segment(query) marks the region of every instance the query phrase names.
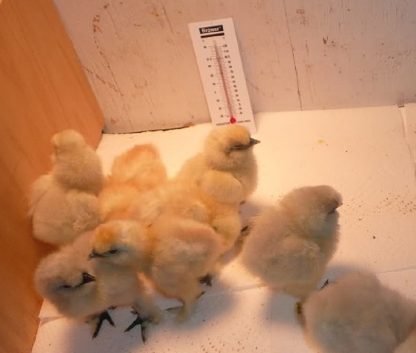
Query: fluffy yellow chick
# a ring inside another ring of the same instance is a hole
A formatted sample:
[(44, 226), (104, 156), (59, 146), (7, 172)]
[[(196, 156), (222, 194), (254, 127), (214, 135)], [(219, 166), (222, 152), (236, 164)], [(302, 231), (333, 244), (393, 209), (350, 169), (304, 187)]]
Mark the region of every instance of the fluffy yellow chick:
[(205, 205), (196, 195), (188, 185), (174, 180), (170, 180), (156, 188), (143, 193), (137, 196), (135, 200), (131, 204), (129, 208), (129, 217), (140, 221), (143, 225), (148, 226), (152, 225), (162, 214), (168, 214), (174, 216), (182, 217), (205, 223), (209, 222), (209, 211)]
[(151, 226), (162, 215), (189, 219), (210, 225), (221, 237), (222, 254), (226, 252), (232, 248), (241, 231), (241, 222), (239, 209), (234, 205), (218, 203), (209, 198), (203, 196), (196, 190), (177, 180), (170, 180), (159, 187), (153, 190), (138, 195), (124, 214), (125, 218), (136, 219), (146, 226)]
[(242, 225), (239, 208), (234, 205), (225, 203), (218, 203), (201, 195), (201, 198), (209, 211), (209, 220), (208, 222), (217, 233), (221, 235), (221, 243), (222, 247), (221, 254), (224, 254), (233, 248), (242, 231)]
[(203, 151), (187, 161), (177, 175), (177, 179), (184, 180), (190, 183), (194, 183), (201, 187), (204, 192), (213, 197), (219, 202), (232, 203), (239, 203), (243, 201), (255, 190), (257, 183), (257, 164), (254, 156), (252, 147), (260, 141), (251, 138), (249, 131), (244, 127), (240, 125), (229, 125), (212, 130), (206, 139)]
[(74, 130), (65, 130), (54, 135), (51, 141), (54, 149), (53, 162), (53, 168), (51, 173), (58, 182), (64, 187), (68, 189), (75, 189), (97, 195), (101, 191), (104, 179), (102, 169), (101, 161), (96, 153), (85, 141), (81, 134)]
[(165, 167), (160, 158), (160, 154), (154, 145), (148, 144), (144, 144), (142, 145), (136, 145), (114, 159), (111, 170), (110, 180), (120, 182), (133, 182), (139, 190), (149, 190), (159, 185), (166, 180), (167, 176)]
[(221, 238), (212, 228), (205, 224), (186, 219), (176, 219), (172, 217), (162, 217), (150, 228), (154, 238), (154, 244), (152, 252), (153, 256), (153, 261), (152, 266), (148, 274), (158, 290), (164, 295), (178, 299), (183, 303), (182, 309), (178, 312), (177, 321), (185, 321), (192, 312), (196, 300), (202, 293), (200, 286), (200, 279), (215, 271), (216, 263), (221, 252)]
[(74, 130), (65, 130), (54, 135), (51, 141), (55, 152), (52, 157), (53, 165), (51, 172), (40, 177), (33, 183), (29, 203), (29, 214), (32, 218), (33, 230), (34, 237), (42, 241), (55, 245), (63, 245), (72, 241), (81, 233), (95, 227), (101, 221), (96, 194), (102, 189), (103, 178), (101, 162), (94, 150), (87, 145), (82, 135)]
[(281, 290), (302, 300), (314, 289), (324, 272), (326, 265), (334, 253), (338, 240), (338, 214), (336, 210), (342, 203), (340, 194), (331, 187), (323, 185), (322, 186), (306, 187), (296, 189), (287, 194), (276, 206), (267, 209), (254, 219), (252, 228), (245, 242), (242, 252), (242, 260), (248, 269), (270, 287)]
[[(410, 351), (404, 350), (415, 341), (409, 334), (416, 326), (416, 303), (402, 296), (395, 291), (383, 286), (373, 274), (362, 272), (355, 272), (346, 275), (333, 284), (329, 284), (320, 291), (311, 294), (303, 306), (306, 333), (311, 342), (323, 353), (382, 353), (415, 352), (414, 348)], [(409, 336), (409, 341), (395, 351), (396, 347)]]
[(32, 187), (32, 191), (29, 214), (32, 218), (32, 224), (33, 236), (39, 240), (53, 245), (60, 246), (70, 243), (80, 234), (97, 226), (100, 222), (100, 216), (97, 197), (92, 194), (74, 189), (67, 189), (57, 182), (52, 175), (43, 175), (35, 181)]
[(145, 331), (147, 327), (148, 323), (157, 323), (161, 320), (162, 316), (160, 309), (155, 305), (152, 299), (145, 290), (143, 283), (138, 276), (135, 263), (131, 261), (127, 248), (111, 246), (114, 233), (123, 234), (126, 238), (133, 239), (136, 234), (136, 225), (134, 222), (122, 221), (110, 221), (101, 225), (95, 229), (91, 246), (91, 252), (89, 257), (94, 263), (94, 268), (98, 282), (103, 281), (106, 285), (101, 288), (101, 293), (107, 297), (108, 302), (113, 302), (110, 306), (132, 306), (138, 317), (133, 322), (126, 330), (127, 331), (140, 324), (142, 330), (142, 339), (146, 341)]
[(208, 211), (209, 219), (208, 223), (223, 237), (223, 253), (231, 249), (241, 232), (241, 221), (239, 213), (239, 205), (255, 190), (257, 183), (257, 166), (252, 147), (260, 141), (251, 138), (249, 131), (241, 125), (229, 125), (212, 130), (206, 139), (203, 151), (187, 161), (174, 179), (186, 185), (197, 198), (202, 201)]
[(102, 216), (104, 220), (129, 217), (129, 207), (134, 200), (142, 193), (152, 189), (160, 185), (166, 181), (167, 177), (166, 169), (161, 160), (158, 150), (152, 144), (145, 144), (143, 145), (137, 145), (115, 158), (112, 165), (111, 174), (107, 179), (103, 189), (99, 197), (100, 208)]
[(150, 228), (145, 228), (137, 222), (125, 220), (111, 221), (100, 227), (105, 227), (106, 231), (98, 233), (93, 246), (95, 253), (106, 254), (115, 263), (134, 263), (137, 269), (145, 274), (153, 283), (157, 290), (169, 297), (178, 299), (184, 304), (177, 315), (177, 321), (184, 321), (192, 311), (195, 301), (202, 294), (199, 280), (212, 270), (220, 251), (220, 237), (207, 225), (188, 219), (184, 219), (168, 216), (160, 216)]

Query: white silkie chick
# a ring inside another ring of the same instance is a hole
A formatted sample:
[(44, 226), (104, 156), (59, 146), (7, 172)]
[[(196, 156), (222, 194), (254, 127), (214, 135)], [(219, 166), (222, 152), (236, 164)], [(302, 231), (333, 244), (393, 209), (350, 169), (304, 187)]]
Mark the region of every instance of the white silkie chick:
[(92, 263), (87, 259), (91, 248), (89, 244), (92, 233), (84, 233), (73, 244), (66, 246), (42, 259), (36, 269), (34, 279), (36, 289), (40, 295), (54, 305), (57, 310), (64, 316), (79, 321), (97, 321), (97, 325), (94, 332), (94, 337), (97, 335), (103, 320), (108, 319), (113, 326), (112, 319), (104, 315), (108, 308), (104, 300), (100, 298)]
[(99, 234), (94, 243), (94, 252), (114, 257), (114, 262), (119, 261), (134, 262), (138, 270), (146, 275), (153, 283), (157, 290), (166, 296), (180, 300), (183, 304), (177, 315), (177, 321), (184, 321), (192, 311), (195, 301), (202, 293), (199, 280), (213, 269), (220, 250), (220, 238), (209, 226), (189, 219), (181, 219), (169, 216), (162, 216), (149, 228), (143, 227), (139, 222), (123, 220), (108, 222), (106, 226), (107, 232)]
[(328, 285), (321, 290), (312, 294), (303, 305), (306, 335), (321, 353), (380, 353), (415, 352), (415, 350), (407, 351), (402, 347), (395, 351), (396, 347), (409, 336), (409, 341), (402, 346), (410, 345), (415, 338), (408, 335), (416, 325), (416, 303), (404, 297), (397, 292), (382, 285), (374, 275), (363, 272), (353, 272)]
[(314, 289), (324, 272), (327, 264), (335, 251), (338, 240), (338, 217), (337, 208), (342, 204), (341, 195), (330, 186), (323, 185), (311, 187), (304, 187), (293, 190), (281, 199), (277, 206), (267, 209), (254, 219), (252, 228), (244, 244), (242, 252), (242, 260), (248, 270), (258, 277), (268, 286), (299, 298), (303, 300)]
[(116, 157), (112, 165), (111, 172), (105, 183), (104, 187), (99, 197), (100, 207), (101, 213), (104, 220), (129, 217), (129, 208), (132, 202), (141, 194), (146, 191), (151, 190), (164, 183), (167, 179), (167, 174), (166, 169), (155, 146), (148, 144), (137, 145), (120, 155)]
[(64, 187), (68, 189), (74, 189), (98, 195), (102, 188), (104, 179), (103, 174), (101, 161), (96, 153), (86, 142), (81, 134), (74, 130), (69, 129), (56, 134), (53, 136), (51, 141), (54, 149), (53, 162), (53, 168), (51, 173), (58, 182)]
[(119, 264), (107, 263), (105, 254), (99, 255), (92, 253), (91, 243), (95, 233), (100, 232), (102, 228), (98, 227), (96, 231), (85, 233), (79, 237), (70, 245), (62, 248), (57, 252), (46, 257), (39, 265), (35, 274), (35, 284), (39, 293), (53, 304), (61, 314), (69, 318), (84, 321), (89, 321), (95, 324), (94, 337), (99, 333), (103, 320), (107, 320), (114, 325), (107, 311), (108, 308), (120, 306), (132, 306), (137, 313), (145, 316), (144, 320), (138, 315), (135, 324), (143, 324), (149, 321), (156, 322), (160, 319), (160, 312), (145, 291), (142, 283), (139, 279), (135, 270), (130, 266), (121, 263)]
[(32, 218), (33, 236), (39, 240), (53, 245), (60, 246), (70, 243), (80, 234), (97, 226), (100, 222), (100, 216), (97, 196), (92, 194), (74, 189), (68, 189), (64, 187), (51, 175), (43, 175), (34, 182), (32, 189), (29, 214)]
[(242, 203), (254, 191), (257, 185), (257, 164), (254, 156), (252, 147), (260, 141), (251, 138), (248, 129), (240, 125), (227, 125), (227, 126), (216, 128), (206, 138), (203, 151), (187, 161), (177, 175), (177, 179), (196, 184), (199, 187), (206, 193), (214, 198), (219, 202), (230, 203)]

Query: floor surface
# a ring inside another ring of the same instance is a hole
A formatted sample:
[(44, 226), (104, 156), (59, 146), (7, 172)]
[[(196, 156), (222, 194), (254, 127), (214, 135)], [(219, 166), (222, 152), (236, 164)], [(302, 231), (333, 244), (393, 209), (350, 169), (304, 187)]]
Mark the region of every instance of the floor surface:
[[(258, 114), (256, 118), (257, 132), (254, 136), (262, 142), (254, 147), (259, 171), (259, 180), (257, 190), (243, 207), (243, 215), (245, 222), (265, 206), (273, 203), (280, 196), (298, 186), (329, 184), (342, 193), (345, 202), (339, 210), (341, 227), (339, 247), (328, 268), (326, 278), (335, 278), (345, 272), (361, 268), (375, 272), (383, 282), (410, 297), (416, 298), (416, 181), (415, 177), (416, 135), (416, 105), (409, 105), (402, 108), (394, 106), (322, 111), (270, 113)], [(92, 341), (89, 326), (58, 317), (46, 304), (41, 311), (38, 334), (32, 353), (111, 353), (224, 352), (271, 352), (292, 353), (313, 352), (304, 341), (302, 330), (297, 321), (294, 308), (295, 300), (288, 296), (273, 292), (263, 287), (241, 267), (238, 257), (227, 265), (198, 303), (195, 313), (188, 322), (178, 326), (169, 315), (162, 324), (150, 328), (148, 341), (143, 345), (138, 330), (127, 333), (123, 332), (133, 318), (128, 309), (115, 309), (112, 314), (117, 327), (105, 326), (98, 337)], [(173, 176), (185, 160), (199, 151), (212, 125), (204, 124), (184, 129), (119, 135), (104, 135), (98, 150), (107, 173), (114, 157), (135, 144), (154, 143), (159, 149), (170, 175)], [(160, 304), (166, 307), (169, 303), (161, 299)]]

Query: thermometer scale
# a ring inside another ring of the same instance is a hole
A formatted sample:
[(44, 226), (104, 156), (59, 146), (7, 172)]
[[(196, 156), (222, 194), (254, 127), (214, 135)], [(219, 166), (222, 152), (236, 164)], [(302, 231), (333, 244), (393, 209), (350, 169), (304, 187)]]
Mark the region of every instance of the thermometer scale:
[(211, 118), (215, 125), (224, 125), (238, 123), (247, 127), (251, 133), (255, 133), (255, 125), (240, 55), (232, 18), (213, 21), (201, 22), (188, 24), (190, 31), (204, 90)]

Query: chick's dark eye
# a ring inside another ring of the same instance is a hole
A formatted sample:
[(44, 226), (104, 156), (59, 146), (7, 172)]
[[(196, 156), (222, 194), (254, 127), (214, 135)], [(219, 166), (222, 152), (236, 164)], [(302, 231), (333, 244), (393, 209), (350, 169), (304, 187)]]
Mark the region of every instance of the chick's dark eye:
[(115, 254), (119, 252), (119, 250), (117, 249), (112, 249), (108, 251), (108, 254)]
[(235, 144), (237, 145), (233, 145), (230, 149), (232, 150), (230, 151), (237, 150), (242, 150), (247, 148), (247, 145), (239, 144)]

